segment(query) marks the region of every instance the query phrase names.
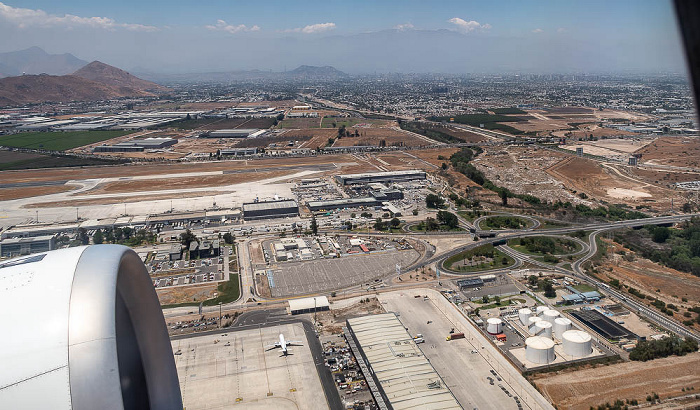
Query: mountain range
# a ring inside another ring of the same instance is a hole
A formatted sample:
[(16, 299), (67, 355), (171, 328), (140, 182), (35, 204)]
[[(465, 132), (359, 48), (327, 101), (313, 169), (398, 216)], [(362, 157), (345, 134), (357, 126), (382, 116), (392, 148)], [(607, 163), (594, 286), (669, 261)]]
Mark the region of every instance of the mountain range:
[(32, 47), (27, 49), (18, 51), (4, 53), (0, 53), (0, 78), (25, 74), (40, 74), (63, 75), (69, 74), (74, 72), (89, 63), (68, 53), (62, 54), (49, 54), (39, 47)]
[(151, 82), (143, 80), (124, 71), (98, 61), (95, 61), (86, 65), (69, 75), (51, 75), (47, 74), (14, 76), (0, 79), (0, 106), (13, 106), (33, 103), (48, 102), (93, 101), (125, 97), (140, 97), (151, 96), (169, 91), (167, 88)]

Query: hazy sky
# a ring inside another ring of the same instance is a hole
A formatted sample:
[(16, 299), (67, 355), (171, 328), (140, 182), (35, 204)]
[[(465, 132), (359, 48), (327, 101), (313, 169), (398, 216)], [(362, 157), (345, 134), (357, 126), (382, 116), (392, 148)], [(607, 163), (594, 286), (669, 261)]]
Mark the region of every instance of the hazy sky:
[(100, 60), (129, 70), (142, 69), (158, 72), (190, 72), (258, 69), (279, 71), (302, 64), (329, 65), (351, 73), (392, 72), (605, 72), (628, 71), (635, 72), (684, 71), (684, 64), (671, 2), (661, 0), (605, 1), (547, 1), (543, 0), (511, 1), (338, 1), (268, 0), (262, 1), (184, 0), (114, 1), (74, 0), (12, 0), (0, 3), (0, 52), (17, 50), (37, 45), (52, 53), (71, 53), (85, 60)]

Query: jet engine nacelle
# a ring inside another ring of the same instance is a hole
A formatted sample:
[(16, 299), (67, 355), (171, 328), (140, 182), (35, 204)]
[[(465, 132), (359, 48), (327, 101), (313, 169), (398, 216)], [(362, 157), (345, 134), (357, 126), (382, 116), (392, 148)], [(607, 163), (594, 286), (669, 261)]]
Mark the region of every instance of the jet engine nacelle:
[(10, 409), (183, 409), (182, 400), (172, 350), (160, 305), (146, 269), (137, 254), (127, 247), (116, 245), (96, 245), (52, 251), (0, 262), (0, 407)]

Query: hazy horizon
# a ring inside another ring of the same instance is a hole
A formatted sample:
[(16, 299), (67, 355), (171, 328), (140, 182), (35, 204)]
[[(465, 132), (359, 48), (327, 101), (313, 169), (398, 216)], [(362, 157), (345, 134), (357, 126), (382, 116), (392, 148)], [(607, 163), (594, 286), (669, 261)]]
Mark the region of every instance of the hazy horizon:
[(288, 2), (272, 1), (262, 4), (234, 4), (216, 1), (200, 5), (185, 1), (138, 3), (129, 0), (116, 4), (86, 3), (80, 0), (60, 2), (26, 0), (0, 4), (0, 36), (9, 40), (0, 47), (0, 52), (15, 51), (37, 46), (52, 54), (70, 53), (86, 61), (98, 60), (129, 71), (165, 74), (259, 70), (281, 72), (303, 65), (332, 66), (348, 74), (421, 73), (429, 74), (562, 73), (685, 73), (685, 63), (671, 3), (655, 1), (590, 2), (548, 1), (483, 3), (469, 2), (443, 2), (438, 5), (414, 1), (362, 2)]

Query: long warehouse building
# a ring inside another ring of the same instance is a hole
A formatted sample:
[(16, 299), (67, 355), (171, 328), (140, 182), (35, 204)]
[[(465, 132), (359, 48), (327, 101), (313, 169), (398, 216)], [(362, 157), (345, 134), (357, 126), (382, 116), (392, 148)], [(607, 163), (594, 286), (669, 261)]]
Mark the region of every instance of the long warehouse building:
[(352, 174), (342, 175), (337, 175), (336, 178), (339, 184), (343, 185), (360, 184), (366, 184), (376, 182), (403, 182), (415, 180), (422, 180), (426, 179), (426, 172), (419, 170), (408, 170), (404, 171), (395, 171), (375, 173)]
[(280, 200), (276, 201), (265, 201), (249, 203), (245, 203), (242, 205), (243, 217), (246, 220), (251, 220), (271, 218), (294, 217), (299, 215), (299, 208), (297, 202), (293, 200)]
[(362, 370), (375, 395), (379, 394), (378, 400), (380, 408), (394, 409), (398, 410), (418, 408), (436, 409), (462, 409), (457, 400), (393, 312), (348, 319), (346, 323), (350, 345), (362, 366), (367, 368)]

